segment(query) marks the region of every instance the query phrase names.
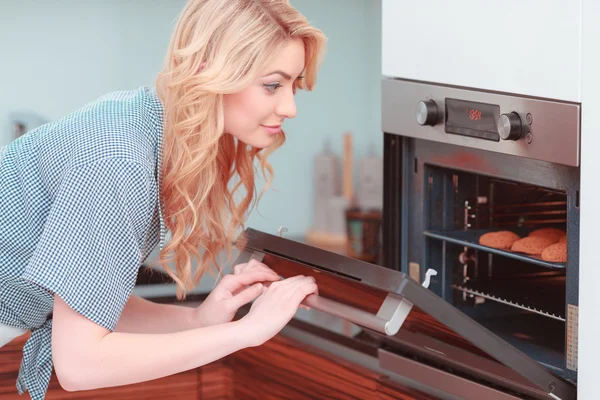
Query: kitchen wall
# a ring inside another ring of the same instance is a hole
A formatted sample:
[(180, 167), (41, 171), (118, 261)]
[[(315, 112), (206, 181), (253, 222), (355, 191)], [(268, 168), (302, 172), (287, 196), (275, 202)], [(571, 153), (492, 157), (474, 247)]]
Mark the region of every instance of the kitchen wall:
[[(175, 18), (186, 1), (182, 0), (107, 0), (94, 2), (74, 0), (9, 0), (0, 6), (0, 146), (7, 144), (12, 136), (8, 115), (12, 112), (33, 112), (48, 120), (59, 118), (106, 92), (152, 84), (161, 64)], [(292, 234), (301, 234), (310, 227), (312, 187), (311, 163), (314, 155), (322, 149), (325, 138), (330, 138), (334, 151), (341, 152), (341, 136), (347, 129), (354, 134), (355, 156), (362, 156), (372, 141), (381, 153), (379, 76), (381, 68), (380, 42), (381, 16), (381, 0), (291, 0), (293, 4), (315, 25), (324, 31), (329, 40), (327, 54), (316, 90), (311, 93), (298, 93), (297, 98), (298, 116), (287, 124), (288, 143), (270, 158), (275, 170), (274, 189), (266, 193), (257, 210), (252, 213), (248, 226), (274, 233), (280, 225), (286, 225)]]

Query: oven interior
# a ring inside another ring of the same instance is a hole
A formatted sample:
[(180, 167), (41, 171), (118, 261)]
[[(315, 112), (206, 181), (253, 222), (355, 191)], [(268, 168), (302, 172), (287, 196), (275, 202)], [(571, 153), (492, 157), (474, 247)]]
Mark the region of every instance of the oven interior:
[(510, 230), (524, 237), (535, 228), (554, 227), (567, 231), (567, 193), (526, 184), (508, 181), (488, 176), (429, 165), (424, 166), (424, 259), (428, 268), (438, 269), (439, 276), (430, 288), (454, 306), (523, 352), (564, 376), (573, 374), (565, 372), (566, 288), (567, 263), (547, 262), (539, 256), (489, 248), (479, 244), (479, 236), (488, 231)]

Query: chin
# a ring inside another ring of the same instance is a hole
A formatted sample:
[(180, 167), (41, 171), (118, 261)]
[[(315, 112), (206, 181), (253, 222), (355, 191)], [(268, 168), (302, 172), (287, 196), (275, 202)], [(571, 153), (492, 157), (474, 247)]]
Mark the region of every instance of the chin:
[(245, 143), (255, 148), (264, 149), (270, 147), (277, 139), (279, 135), (261, 135), (261, 137), (254, 137), (247, 141), (245, 141)]

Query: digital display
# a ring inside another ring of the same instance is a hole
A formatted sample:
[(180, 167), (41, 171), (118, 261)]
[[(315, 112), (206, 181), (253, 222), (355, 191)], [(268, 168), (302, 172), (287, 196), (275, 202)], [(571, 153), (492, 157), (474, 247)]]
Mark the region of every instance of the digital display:
[(446, 132), (463, 135), (478, 137), (491, 140), (499, 141), (499, 137), (497, 127), (497, 122), (500, 115), (500, 107), (497, 105), (445, 98), (446, 112)]

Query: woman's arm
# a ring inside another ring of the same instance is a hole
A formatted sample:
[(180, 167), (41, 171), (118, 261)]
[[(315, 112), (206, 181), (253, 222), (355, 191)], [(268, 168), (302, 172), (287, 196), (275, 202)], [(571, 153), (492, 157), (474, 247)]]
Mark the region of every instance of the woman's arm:
[(157, 303), (132, 295), (126, 304), (115, 330), (116, 332), (129, 333), (173, 333), (202, 327), (201, 319), (197, 308), (184, 306)]
[(225, 275), (199, 307), (189, 307), (173, 305), (158, 304), (132, 295), (127, 302), (116, 327), (116, 332), (135, 333), (172, 333), (207, 326), (220, 324), (231, 321), (239, 308), (253, 300), (262, 293), (260, 282), (266, 283), (276, 281), (280, 279), (278, 275), (264, 264), (254, 260), (234, 266), (234, 273)]
[(246, 316), (239, 320), (175, 333), (145, 334), (111, 332), (88, 319), (74, 310), (56, 294), (54, 303), (52, 331), (52, 355), (56, 374), (62, 387), (69, 391), (84, 390), (137, 383), (159, 378), (195, 368), (217, 360), (243, 348), (260, 345), (274, 336), (289, 322), (306, 296), (318, 291), (313, 277), (296, 276), (272, 283), (255, 302)]
[[(195, 368), (219, 359), (247, 346), (247, 335), (239, 321), (174, 333), (112, 333), (89, 320), (70, 308), (60, 297), (55, 296), (52, 335), (52, 351), (55, 370), (61, 386), (68, 391), (85, 390), (136, 383), (151, 380)], [(149, 323), (146, 327), (152, 325), (160, 331), (162, 325)]]

